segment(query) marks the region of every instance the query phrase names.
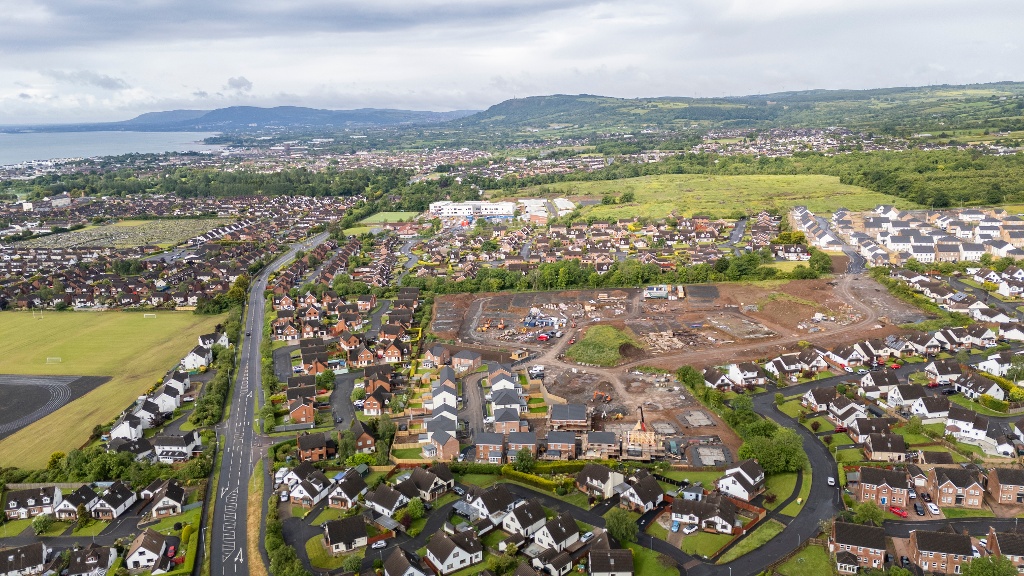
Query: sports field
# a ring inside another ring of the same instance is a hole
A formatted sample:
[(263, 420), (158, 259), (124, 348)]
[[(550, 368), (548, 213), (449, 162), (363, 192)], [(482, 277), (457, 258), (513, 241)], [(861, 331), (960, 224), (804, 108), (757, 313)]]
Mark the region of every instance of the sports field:
[[(607, 181), (567, 182), (542, 186), (547, 196), (565, 196), (575, 200), (584, 197), (600, 199), (607, 194), (617, 198), (627, 191), (635, 193), (635, 201), (631, 203), (587, 206), (581, 209), (582, 215), (608, 219), (640, 216), (663, 218), (673, 212), (682, 217), (701, 213), (721, 218), (736, 213), (748, 214), (771, 208), (783, 210), (801, 204), (818, 213), (831, 213), (841, 206), (855, 211), (872, 209), (879, 204), (893, 204), (901, 208), (919, 207), (911, 202), (855, 186), (841, 184), (836, 176), (766, 176), (762, 175), (720, 176), (694, 175), (660, 175)], [(538, 195), (541, 191), (540, 186), (519, 191), (518, 196)]]
[(362, 224), (392, 223), (411, 220), (420, 214), (419, 212), (379, 212), (368, 217), (359, 222)]
[[(0, 372), (14, 374), (111, 376), (111, 380), (53, 413), (23, 428), (0, 441), (0, 466), (16, 466), (26, 468), (44, 467), (51, 452), (75, 449), (86, 441), (93, 427), (114, 418), (136, 398), (148, 390), (196, 344), (198, 335), (211, 332), (223, 316), (201, 316), (186, 312), (156, 312), (156, 318), (145, 318), (141, 312), (82, 312), (46, 313), (41, 321), (28, 312), (0, 312), (0, 339), (4, 344)], [(60, 363), (47, 363), (47, 358), (60, 358)]]

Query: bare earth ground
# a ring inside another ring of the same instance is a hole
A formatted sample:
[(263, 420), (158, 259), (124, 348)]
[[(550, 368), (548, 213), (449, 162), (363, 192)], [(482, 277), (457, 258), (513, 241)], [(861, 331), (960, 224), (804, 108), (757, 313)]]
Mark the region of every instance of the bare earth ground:
[[(701, 437), (713, 446), (724, 446), (733, 458), (741, 440), (711, 412), (705, 410), (709, 424), (695, 427), (686, 415), (703, 408), (670, 377), (664, 382), (631, 371), (640, 364), (673, 371), (683, 365), (702, 367), (751, 360), (765, 360), (783, 352), (797, 349), (800, 340), (828, 347), (900, 332), (896, 324), (921, 320), (925, 317), (919, 310), (898, 300), (867, 275), (840, 275), (833, 279), (687, 286), (686, 299), (643, 301), (639, 290), (539, 292), (533, 293), (464, 294), (439, 297), (435, 300), (433, 330), (438, 336), (481, 351), (503, 352), (524, 347), (537, 357), (531, 362), (547, 366), (545, 383), (551, 393), (564, 397), (569, 403), (583, 403), (595, 408), (597, 426), (611, 429), (630, 428), (638, 419), (641, 405), (648, 423), (660, 422), (684, 438)], [(625, 362), (614, 368), (582, 366), (565, 361), (563, 353), (572, 338), (579, 337), (584, 329), (600, 323), (629, 329), (644, 341), (645, 350), (627, 350)], [(536, 333), (549, 328), (526, 328), (521, 321), (532, 311), (565, 319), (564, 337), (544, 343), (536, 341)]]

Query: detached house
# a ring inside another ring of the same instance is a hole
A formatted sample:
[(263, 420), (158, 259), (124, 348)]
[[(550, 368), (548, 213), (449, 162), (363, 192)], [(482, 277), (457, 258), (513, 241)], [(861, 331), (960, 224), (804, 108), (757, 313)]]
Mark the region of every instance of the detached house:
[(53, 515), (56, 507), (60, 505), (62, 498), (61, 490), (52, 486), (40, 488), (10, 491), (7, 495), (7, 501), (5, 509), (5, 515), (8, 520), (30, 518), (44, 514)]
[(909, 405), (918, 399), (926, 396), (926, 390), (923, 386), (910, 384), (897, 385), (890, 391), (887, 399), (887, 403), (893, 406), (900, 406)]
[(929, 491), (934, 495), (935, 503), (941, 507), (959, 507), (975, 509), (981, 509), (984, 501), (984, 489), (977, 474), (968, 469), (960, 468), (945, 468), (935, 467), (929, 473)]
[(502, 521), (502, 529), (510, 534), (517, 534), (524, 537), (530, 537), (547, 522), (544, 510), (537, 499), (531, 499), (515, 505), (510, 513), (506, 515)]
[(357, 505), (359, 497), (363, 495), (368, 491), (368, 487), (363, 477), (354, 469), (349, 469), (335, 484), (331, 492), (328, 497), (328, 507), (346, 509)]
[(604, 498), (610, 498), (614, 493), (614, 488), (625, 481), (624, 476), (620, 473), (612, 470), (606, 466), (598, 464), (586, 464), (577, 474), (575, 479), (577, 488), (581, 491), (590, 495), (597, 496)]
[(994, 500), (1000, 504), (1024, 504), (1024, 469), (1016, 468), (993, 468), (988, 473), (988, 491)]
[(83, 485), (70, 494), (54, 507), (54, 515), (57, 520), (62, 521), (76, 521), (78, 517), (78, 506), (83, 506), (87, 512), (98, 502), (99, 496), (90, 485)]
[(389, 517), (393, 517), (397, 510), (409, 502), (409, 498), (396, 490), (385, 484), (380, 484), (377, 489), (367, 494), (364, 499), (365, 505), (375, 511)]
[(562, 512), (542, 526), (534, 535), (534, 542), (546, 548), (561, 552), (579, 540), (579, 530), (575, 520), (568, 512)]
[(164, 560), (166, 545), (166, 538), (154, 530), (146, 529), (133, 540), (126, 554), (124, 564), (129, 570), (146, 570), (155, 571)]
[(658, 481), (650, 474), (644, 470), (642, 474), (638, 473), (639, 478), (634, 478), (629, 487), (620, 494), (620, 507), (644, 513), (654, 509), (664, 500), (664, 491)]
[(736, 508), (734, 503), (724, 496), (717, 494), (710, 494), (700, 500), (691, 500), (683, 498), (676, 498), (672, 504), (671, 519), (685, 525), (697, 525), (701, 530), (724, 534), (732, 534), (736, 523)]
[(755, 459), (747, 459), (730, 468), (725, 469), (725, 475), (716, 481), (716, 487), (723, 493), (738, 499), (748, 502), (763, 491), (765, 476), (763, 470)]
[(100, 520), (111, 521), (119, 517), (134, 505), (137, 501), (137, 494), (120, 481), (115, 481), (104, 493), (92, 509), (91, 514), (94, 518)]
[(440, 575), (447, 575), (483, 561), (483, 546), (475, 531), (467, 530), (450, 536), (443, 532), (438, 533), (433, 536), (427, 546), (426, 559)]
[(883, 509), (891, 505), (900, 506), (906, 506), (909, 501), (908, 481), (906, 472), (898, 470), (890, 470), (872, 467), (861, 467), (858, 497), (859, 502), (873, 502)]
[(332, 554), (339, 555), (366, 546), (368, 542), (366, 525), (363, 516), (353, 516), (329, 521), (323, 524), (325, 544)]

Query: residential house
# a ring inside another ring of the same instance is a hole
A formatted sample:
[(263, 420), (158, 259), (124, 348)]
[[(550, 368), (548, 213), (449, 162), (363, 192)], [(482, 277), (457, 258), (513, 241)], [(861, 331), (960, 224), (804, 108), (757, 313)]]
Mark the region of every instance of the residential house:
[(968, 374), (960, 377), (953, 382), (953, 387), (967, 398), (974, 400), (980, 398), (983, 394), (989, 396), (997, 400), (1004, 400), (1006, 396), (1005, 391), (995, 382), (982, 376), (975, 374)]
[(78, 518), (78, 507), (82, 505), (87, 512), (99, 501), (99, 496), (90, 485), (87, 484), (80, 487), (70, 494), (62, 499), (60, 503), (55, 506), (53, 513), (56, 519), (60, 521), (76, 521)]
[(509, 534), (516, 534), (526, 537), (530, 537), (546, 523), (547, 519), (543, 508), (537, 499), (530, 499), (519, 503), (513, 507), (512, 511), (505, 516), (502, 521), (502, 529)]
[(346, 471), (342, 477), (336, 481), (328, 497), (328, 506), (334, 508), (347, 509), (357, 505), (359, 497), (367, 493), (368, 487), (363, 477), (354, 468)]
[(317, 506), (330, 492), (331, 486), (331, 482), (323, 473), (318, 470), (314, 470), (308, 474), (290, 489), (290, 500), (294, 504), (309, 508)]
[(831, 403), (835, 400), (838, 395), (836, 388), (832, 387), (826, 388), (813, 388), (807, 391), (801, 398), (801, 405), (815, 412), (819, 412), (826, 411)]
[(325, 433), (309, 433), (307, 432), (297, 435), (297, 453), (299, 461), (317, 462), (328, 459), (336, 453), (336, 442)]
[[(116, 548), (105, 546), (100, 546), (91, 542), (87, 547), (71, 551), (68, 559), (67, 576), (104, 576), (114, 563), (118, 556)], [(0, 573), (4, 573), (1, 568)]]
[(129, 547), (125, 557), (124, 566), (132, 571), (153, 570), (158, 567), (159, 563), (163, 559), (166, 548), (166, 537), (151, 529), (146, 529), (134, 539)]
[(543, 525), (534, 535), (534, 542), (546, 548), (561, 552), (579, 540), (579, 530), (575, 520), (568, 512), (562, 512)]
[(495, 525), (503, 523), (504, 518), (512, 509), (516, 500), (504, 484), (498, 484), (486, 489), (473, 490), (467, 495), (467, 499), (477, 519), (488, 519)]
[(549, 430), (560, 430), (589, 431), (591, 428), (591, 414), (585, 404), (555, 404), (550, 406), (548, 418)]
[(389, 556), (384, 560), (383, 567), (384, 576), (426, 576), (425, 572), (418, 568), (419, 562), (418, 556), (415, 564), (411, 561), (404, 550), (399, 546), (392, 546)]
[(957, 468), (935, 467), (929, 473), (929, 491), (933, 496), (935, 503), (941, 507), (960, 507), (972, 509), (982, 509), (984, 499), (984, 490), (977, 472), (968, 469), (956, 467)]
[(588, 459), (606, 460), (619, 457), (621, 448), (619, 441), (615, 433), (606, 431), (591, 431), (583, 435), (581, 450), (581, 458)]
[(652, 474), (643, 471), (629, 486), (626, 490), (620, 494), (620, 506), (624, 508), (642, 513), (652, 510), (664, 500), (664, 490)]
[(765, 476), (763, 470), (755, 459), (746, 459), (731, 467), (726, 469), (723, 477), (719, 478), (716, 482), (717, 489), (727, 495), (748, 502), (763, 491)]
[(909, 501), (907, 472), (900, 470), (891, 470), (880, 468), (862, 466), (859, 471), (858, 501), (863, 502), (873, 502), (883, 509), (891, 505), (900, 506), (906, 506)]
[(538, 451), (538, 446), (535, 432), (515, 432), (508, 434), (507, 442), (509, 459), (513, 460), (520, 450), (528, 450), (532, 456), (536, 458)]
[(209, 366), (212, 362), (212, 350), (203, 346), (196, 346), (182, 359), (181, 364), (184, 369), (190, 371), (198, 370), (204, 367)]
[(723, 495), (713, 493), (700, 500), (693, 500), (682, 498), (674, 499), (671, 509), (671, 519), (685, 525), (697, 525), (701, 530), (724, 534), (732, 534), (736, 525), (736, 507), (734, 503)]
[(987, 550), (992, 556), (1008, 558), (1017, 569), (1018, 573), (1020, 573), (1024, 564), (1024, 533), (1014, 530), (999, 532), (990, 526), (987, 538)]
[(358, 515), (335, 520), (331, 520), (323, 524), (325, 545), (332, 554), (339, 555), (366, 546), (368, 542), (366, 523), (362, 515)]
[(47, 563), (47, 558), (52, 551), (40, 542), (33, 543), (0, 551), (0, 576), (31, 576), (43, 574)]
[(973, 556), (971, 537), (954, 531), (937, 531), (911, 530), (908, 545), (908, 556), (911, 562), (927, 572), (935, 574), (959, 574), (962, 570), (962, 564), (971, 560)]
[(200, 451), (202, 446), (200, 435), (194, 430), (180, 434), (167, 434), (154, 436), (151, 441), (157, 459), (162, 463), (171, 464), (187, 461)]
[(606, 466), (598, 464), (586, 464), (577, 474), (575, 480), (577, 488), (587, 494), (604, 498), (610, 498), (614, 493), (614, 488), (625, 481), (624, 477), (620, 472), (614, 471)]
[(483, 546), (476, 532), (468, 529), (450, 536), (443, 532), (436, 533), (427, 545), (426, 558), (439, 574), (444, 576), (482, 562), (483, 558)]
[(366, 494), (364, 500), (364, 504), (371, 509), (379, 513), (389, 517), (393, 517), (397, 510), (409, 502), (409, 498), (400, 492), (389, 486), (382, 483), (374, 490)]
[(150, 513), (153, 518), (162, 518), (181, 514), (183, 507), (186, 503), (186, 495), (184, 489), (176, 479), (155, 481), (141, 493), (142, 497), (151, 499)]
[(866, 458), (872, 461), (895, 462), (902, 462), (905, 458), (907, 447), (902, 435), (893, 434), (883, 434), (873, 433), (868, 435), (867, 439), (864, 444), (864, 450)]
[(925, 367), (925, 372), (930, 381), (942, 384), (949, 384), (959, 378), (963, 375), (960, 365), (955, 359), (938, 359), (928, 363)]
[(60, 505), (62, 498), (61, 490), (53, 486), (19, 490), (14, 490), (7, 493), (7, 499), (5, 509), (5, 515), (8, 520), (30, 518), (44, 514), (53, 515), (56, 507)]
[(634, 576), (634, 560), (632, 551), (628, 549), (597, 549), (591, 548), (588, 554), (589, 575), (594, 576)]
[(497, 433), (477, 432), (474, 437), (476, 448), (476, 462), (483, 463), (500, 464), (504, 462), (505, 446), (505, 438), (503, 434)]
[(108, 487), (98, 501), (90, 511), (93, 518), (106, 521), (111, 521), (121, 516), (137, 502), (137, 494), (120, 481), (116, 481)]
[(987, 480), (987, 490), (995, 501), (1000, 504), (1024, 504), (1024, 469), (1016, 468), (1000, 468), (996, 467), (988, 471)]
[(838, 571), (842, 574), (854, 574), (860, 569), (871, 569), (880, 570), (884, 568), (887, 547), (884, 528), (870, 525), (834, 521), (829, 541), (829, 550), (836, 558)]
[(576, 433), (569, 431), (549, 431), (545, 442), (546, 448), (541, 458), (555, 460), (570, 460), (576, 458)]
[(949, 413), (950, 403), (947, 397), (941, 396), (927, 396), (914, 401), (910, 408), (910, 413), (920, 417), (923, 423), (929, 423), (944, 422)]

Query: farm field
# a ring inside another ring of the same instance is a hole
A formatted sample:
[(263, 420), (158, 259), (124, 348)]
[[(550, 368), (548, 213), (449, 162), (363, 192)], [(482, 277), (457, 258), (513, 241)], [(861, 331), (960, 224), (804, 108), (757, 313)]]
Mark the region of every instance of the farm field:
[(408, 221), (419, 215), (419, 212), (414, 212), (408, 211), (406, 212), (381, 212), (374, 214), (359, 222), (362, 224), (391, 223), (402, 221)]
[[(659, 175), (617, 180), (573, 182), (544, 185), (547, 195), (567, 197), (572, 200), (588, 197), (599, 199), (607, 194), (617, 197), (628, 190), (634, 193), (637, 201), (622, 205), (594, 205), (581, 208), (582, 216), (612, 219), (644, 216), (657, 219), (673, 213), (684, 217), (699, 213), (721, 218), (736, 213), (755, 213), (763, 209), (784, 209), (802, 204), (815, 213), (828, 214), (841, 207), (856, 211), (869, 210), (880, 204), (893, 204), (902, 208), (916, 208), (915, 204), (906, 200), (871, 191), (861, 187), (841, 184), (837, 177), (816, 175), (784, 176), (745, 175), (733, 176), (681, 175)], [(535, 196), (541, 193), (539, 186), (523, 189), (518, 195)]]
[[(0, 441), (0, 466), (44, 467), (51, 453), (76, 448), (86, 441), (94, 425), (106, 422), (118, 414), (136, 398), (149, 389), (195, 345), (199, 335), (211, 332), (223, 316), (200, 316), (185, 312), (157, 312), (156, 318), (145, 318), (141, 312), (69, 312), (47, 314), (41, 321), (27, 312), (3, 312), (0, 324), (0, 339), (6, 343), (2, 365), (4, 373), (42, 375), (83, 375), (110, 376), (111, 380), (53, 413), (32, 423)], [(61, 363), (47, 364), (47, 358), (60, 357)]]
[(91, 226), (84, 229), (29, 240), (19, 245), (31, 247), (54, 248), (81, 246), (92, 246), (125, 248), (149, 245), (156, 245), (166, 248), (176, 245), (188, 239), (231, 222), (229, 218), (211, 218), (206, 219), (156, 220), (127, 220), (104, 226)]

